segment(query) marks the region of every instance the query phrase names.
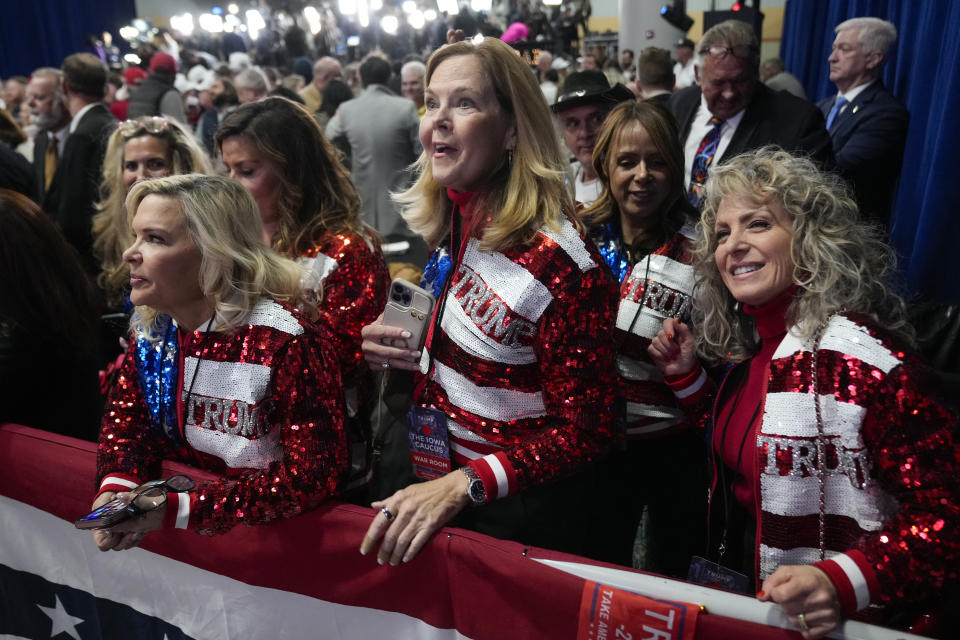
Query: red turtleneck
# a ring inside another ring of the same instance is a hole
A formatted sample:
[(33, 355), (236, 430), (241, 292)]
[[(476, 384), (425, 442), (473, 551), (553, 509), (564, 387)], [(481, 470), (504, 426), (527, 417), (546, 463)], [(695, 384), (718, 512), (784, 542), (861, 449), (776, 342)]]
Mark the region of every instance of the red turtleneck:
[(761, 343), (760, 351), (750, 359), (747, 377), (738, 389), (725, 389), (723, 396), (718, 402), (714, 432), (714, 447), (727, 467), (736, 471), (736, 477), (733, 483), (734, 495), (753, 517), (757, 517), (756, 491), (758, 484), (758, 469), (756, 461), (756, 433), (762, 420), (763, 406), (766, 396), (770, 363), (773, 355), (786, 333), (786, 311), (795, 294), (796, 286), (791, 286), (772, 300), (759, 306), (744, 305), (744, 312), (753, 318)]

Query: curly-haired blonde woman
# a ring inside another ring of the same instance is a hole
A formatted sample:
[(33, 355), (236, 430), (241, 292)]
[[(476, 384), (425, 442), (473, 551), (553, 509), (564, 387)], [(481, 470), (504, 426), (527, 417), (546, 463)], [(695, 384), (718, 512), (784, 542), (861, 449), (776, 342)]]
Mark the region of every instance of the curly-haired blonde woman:
[[(710, 510), (710, 553), (719, 563), (753, 578), (760, 600), (778, 602), (806, 639), (823, 637), (846, 616), (869, 615), (895, 624), (936, 598), (960, 571), (960, 475), (955, 416), (938, 400), (932, 375), (910, 348), (911, 336), (902, 301), (889, 285), (894, 261), (875, 229), (858, 222), (858, 209), (837, 177), (819, 172), (812, 162), (769, 147), (712, 168), (696, 252), (699, 298), (693, 306), (697, 338), (681, 323), (668, 319), (649, 350), (677, 393), (692, 410), (712, 386), (696, 358), (729, 364), (713, 405), (712, 446), (715, 473)], [(862, 611), (873, 604), (887, 607), (869, 614)]]
[(164, 527), (189, 529), (208, 534), (221, 533), (240, 523), (257, 524), (302, 513), (340, 490), (348, 465), (340, 376), (329, 331), (312, 323), (294, 309), (300, 293), (300, 267), (269, 249), (263, 242), (257, 205), (238, 183), (223, 177), (187, 175), (149, 180), (134, 186), (126, 200), (134, 239), (124, 253), (131, 285), (130, 298), (137, 308), (131, 321), (131, 343), (108, 401), (99, 440), (96, 508), (158, 476), (163, 459), (176, 459), (222, 475), (216, 481), (179, 484), (156, 509), (94, 535), (100, 550), (135, 547), (147, 532)]

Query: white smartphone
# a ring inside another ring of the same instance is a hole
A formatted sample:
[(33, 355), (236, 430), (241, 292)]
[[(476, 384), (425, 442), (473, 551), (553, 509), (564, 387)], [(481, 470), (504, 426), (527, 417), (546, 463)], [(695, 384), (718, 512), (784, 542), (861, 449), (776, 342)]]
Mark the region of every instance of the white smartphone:
[(383, 314), (383, 324), (405, 329), (411, 333), (411, 337), (406, 339), (400, 338), (393, 339), (390, 346), (413, 350), (421, 350), (427, 335), (435, 302), (434, 296), (425, 290), (398, 277), (391, 282), (388, 301)]

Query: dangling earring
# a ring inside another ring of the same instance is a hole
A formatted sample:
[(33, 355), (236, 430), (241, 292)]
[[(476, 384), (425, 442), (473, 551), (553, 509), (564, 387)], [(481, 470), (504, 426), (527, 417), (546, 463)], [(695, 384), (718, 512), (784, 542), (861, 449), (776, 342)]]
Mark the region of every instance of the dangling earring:
[(507, 157), (508, 161), (508, 168), (512, 168), (513, 158), (514, 154), (514, 150), (511, 148), (512, 149), (508, 149), (508, 153)]
[(737, 300), (735, 300), (733, 307), (734, 311), (738, 314), (741, 310), (741, 302)]

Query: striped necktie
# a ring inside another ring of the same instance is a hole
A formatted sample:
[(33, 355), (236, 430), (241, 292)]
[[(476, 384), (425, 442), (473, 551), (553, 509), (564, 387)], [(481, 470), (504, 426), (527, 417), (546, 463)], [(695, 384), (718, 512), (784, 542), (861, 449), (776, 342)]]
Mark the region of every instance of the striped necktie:
[(691, 178), (688, 195), (688, 199), (694, 206), (699, 208), (705, 196), (704, 189), (709, 167), (716, 153), (721, 137), (721, 131), (724, 121), (713, 116), (708, 123), (714, 126), (704, 137), (700, 143), (691, 168)]

